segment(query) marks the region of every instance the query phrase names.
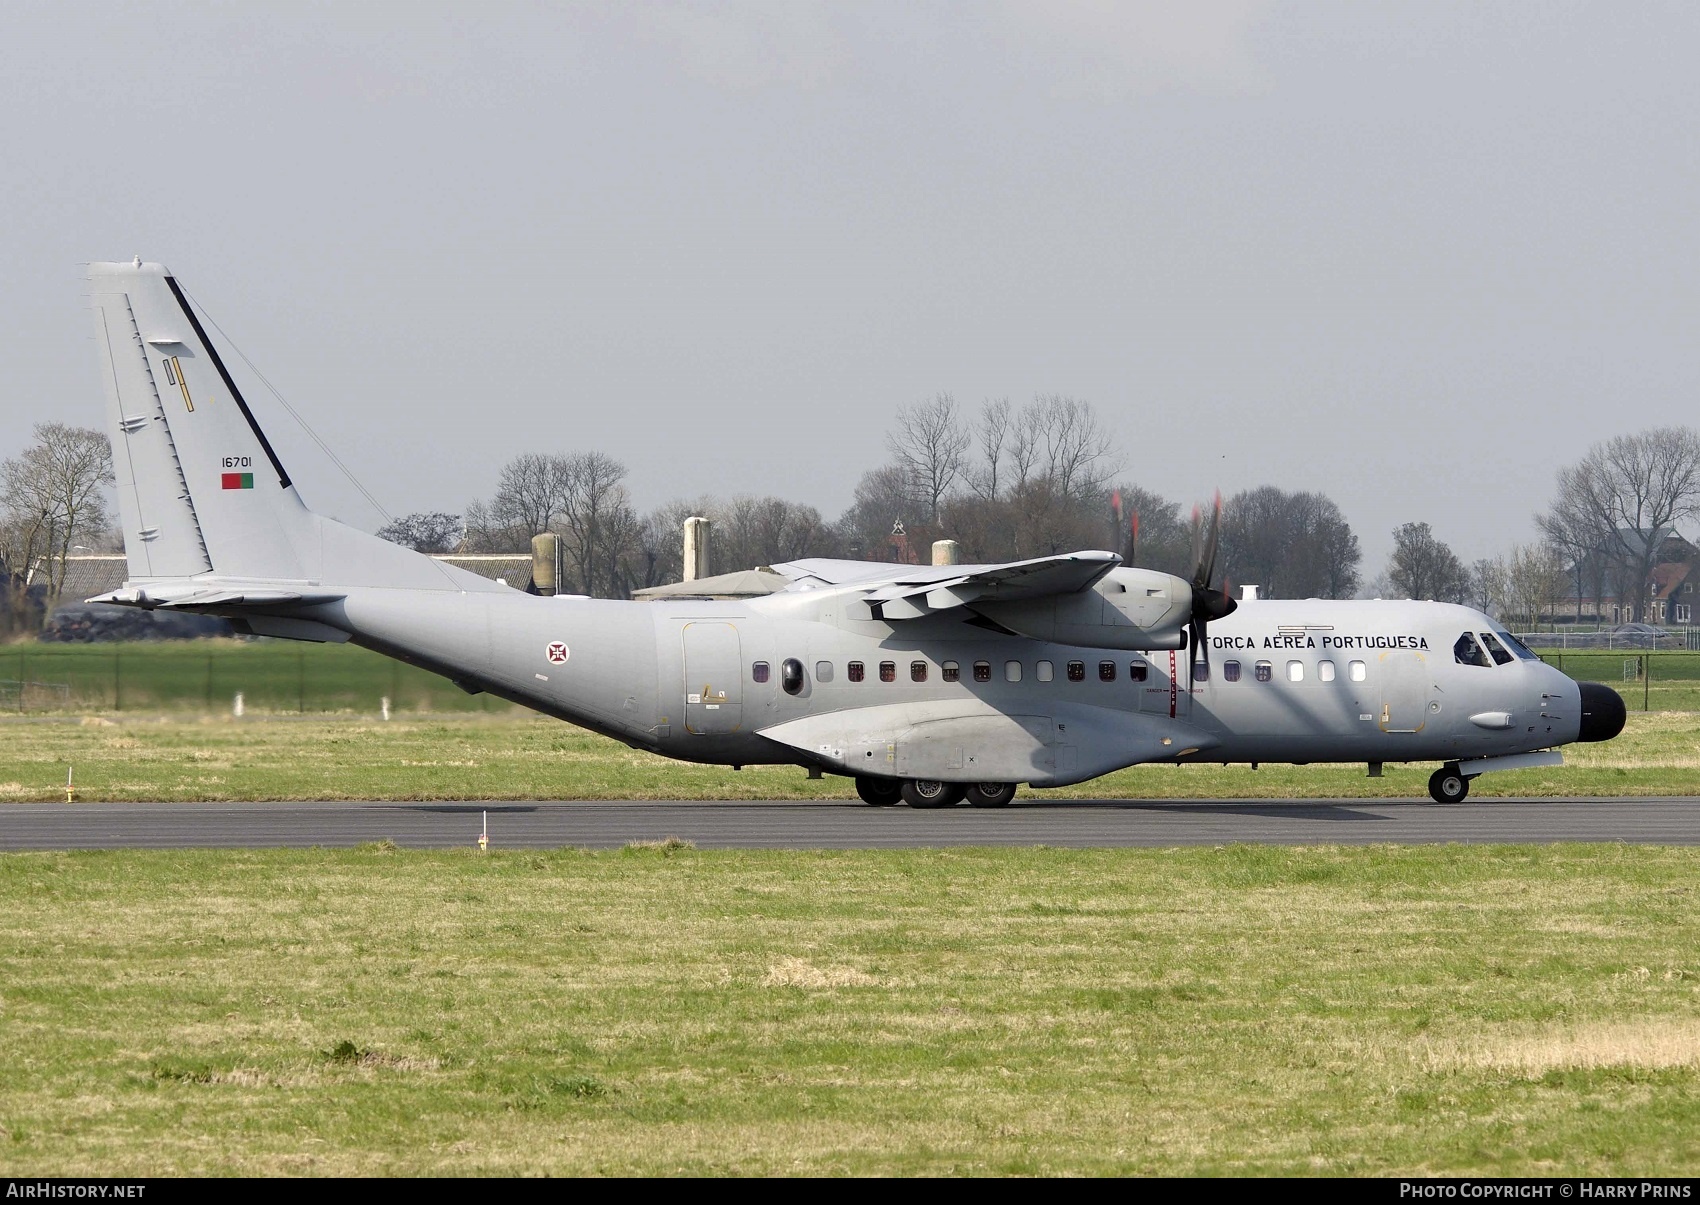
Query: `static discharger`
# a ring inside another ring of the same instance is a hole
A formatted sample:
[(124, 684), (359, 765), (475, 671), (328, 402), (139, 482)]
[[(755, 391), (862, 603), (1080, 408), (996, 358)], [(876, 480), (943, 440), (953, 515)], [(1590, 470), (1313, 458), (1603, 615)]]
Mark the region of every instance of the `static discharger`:
[(482, 830), (477, 841), (477, 846), (481, 852), (486, 851), (488, 847), (488, 814), (486, 809), (482, 813)]

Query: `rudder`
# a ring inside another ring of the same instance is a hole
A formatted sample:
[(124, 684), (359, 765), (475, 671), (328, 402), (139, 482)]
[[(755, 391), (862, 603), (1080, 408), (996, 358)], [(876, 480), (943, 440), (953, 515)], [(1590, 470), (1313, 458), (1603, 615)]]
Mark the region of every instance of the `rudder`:
[(88, 274), (108, 397), (108, 428), (113, 447), (118, 498), (131, 579), (183, 578), (212, 573), (227, 579), (303, 580), (317, 577), (318, 532), (313, 520), (177, 284), (161, 264), (90, 264)]

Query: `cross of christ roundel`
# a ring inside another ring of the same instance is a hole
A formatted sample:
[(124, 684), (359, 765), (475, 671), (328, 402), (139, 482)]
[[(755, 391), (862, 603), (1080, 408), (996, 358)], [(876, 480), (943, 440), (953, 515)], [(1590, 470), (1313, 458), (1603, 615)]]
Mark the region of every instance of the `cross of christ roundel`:
[(554, 641), (547, 646), (546, 657), (552, 664), (563, 664), (569, 659), (569, 648), (564, 642)]

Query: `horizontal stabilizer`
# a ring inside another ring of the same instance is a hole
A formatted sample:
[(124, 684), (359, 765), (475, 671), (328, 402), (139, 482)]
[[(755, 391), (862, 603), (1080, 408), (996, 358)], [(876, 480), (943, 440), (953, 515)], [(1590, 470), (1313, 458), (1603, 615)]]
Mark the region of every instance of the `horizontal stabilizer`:
[(203, 586), (197, 583), (174, 584), (128, 587), (84, 600), (90, 603), (103, 603), (153, 609), (191, 610), (258, 609), (310, 606), (343, 600), (346, 594), (261, 588), (233, 589)]

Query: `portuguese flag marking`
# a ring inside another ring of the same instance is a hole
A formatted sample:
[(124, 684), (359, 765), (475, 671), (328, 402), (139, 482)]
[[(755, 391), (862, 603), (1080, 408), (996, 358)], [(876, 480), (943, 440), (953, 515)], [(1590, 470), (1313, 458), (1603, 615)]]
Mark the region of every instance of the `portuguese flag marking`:
[(222, 473), (222, 488), (226, 490), (237, 489), (254, 489), (254, 478), (252, 473)]

